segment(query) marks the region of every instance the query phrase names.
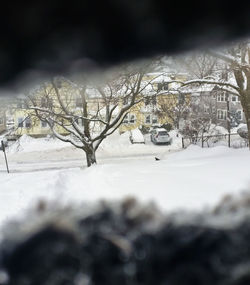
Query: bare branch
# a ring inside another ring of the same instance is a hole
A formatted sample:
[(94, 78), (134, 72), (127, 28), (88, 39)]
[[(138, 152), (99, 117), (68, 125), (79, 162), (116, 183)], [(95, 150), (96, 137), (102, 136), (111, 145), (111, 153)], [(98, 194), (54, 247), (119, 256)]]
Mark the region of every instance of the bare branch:
[(200, 79), (193, 79), (195, 80), (191, 80), (184, 82), (176, 80), (171, 81), (171, 83), (174, 82), (178, 83), (182, 85), (182, 87), (194, 84), (207, 84), (223, 86), (229, 87), (239, 92), (239, 96), (240, 94), (240, 88), (237, 86), (227, 82), (216, 81), (212, 80)]
[(218, 51), (213, 50), (209, 50), (208, 53), (213, 56), (222, 60), (235, 66), (240, 66), (239, 62), (237, 61), (235, 57), (228, 54), (222, 53)]

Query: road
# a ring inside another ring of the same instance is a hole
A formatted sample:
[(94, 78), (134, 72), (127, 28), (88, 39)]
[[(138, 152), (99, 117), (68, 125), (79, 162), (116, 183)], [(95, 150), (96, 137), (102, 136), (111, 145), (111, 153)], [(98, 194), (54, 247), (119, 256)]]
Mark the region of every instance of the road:
[[(7, 157), (9, 164), (10, 173), (16, 173), (40, 171), (76, 168), (82, 168), (86, 167), (86, 160), (83, 151), (77, 152), (68, 148), (63, 149), (52, 149), (28, 152), (7, 153)], [(118, 151), (114, 149), (112, 151), (104, 152), (106, 151), (97, 152), (97, 158), (98, 164), (126, 163), (128, 160), (133, 161), (143, 159), (154, 160), (156, 156), (161, 159), (166, 155), (177, 150), (177, 149), (162, 145), (156, 146), (152, 144), (149, 137), (146, 136), (146, 147), (138, 148), (130, 150), (125, 150)], [(3, 152), (0, 152), (0, 173), (6, 172), (6, 167)], [(135, 145), (135, 147), (139, 147), (139, 145)]]
[[(53, 160), (43, 161), (45, 160), (37, 161), (26, 161), (15, 162), (11, 161), (9, 164), (10, 173), (33, 172), (38, 171), (57, 170), (61, 169), (78, 168), (86, 168), (86, 163), (83, 158), (79, 159), (71, 159)], [(154, 160), (156, 156), (159, 157), (155, 152), (151, 154), (146, 154), (132, 155), (120, 156), (104, 157), (98, 158), (98, 164), (110, 164), (114, 162), (123, 163), (127, 162), (127, 160), (132, 160), (130, 161), (142, 159)], [(6, 165), (2, 162), (0, 165), (0, 173), (6, 172)], [(164, 156), (169, 153), (175, 152), (178, 150), (168, 150), (164, 155)], [(160, 157), (163, 155), (161, 153)]]

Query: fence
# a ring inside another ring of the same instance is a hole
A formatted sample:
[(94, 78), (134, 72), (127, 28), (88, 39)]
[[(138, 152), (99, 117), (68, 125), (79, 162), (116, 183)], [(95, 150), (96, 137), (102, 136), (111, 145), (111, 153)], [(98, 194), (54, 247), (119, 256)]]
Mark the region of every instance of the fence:
[(230, 134), (218, 135), (210, 135), (187, 137), (183, 137), (182, 140), (182, 148), (185, 148), (191, 144), (193, 144), (201, 146), (202, 148), (207, 147), (212, 147), (220, 145), (222, 145), (235, 148), (239, 148), (248, 147), (248, 139), (243, 139), (245, 138), (240, 137), (238, 133), (228, 133)]

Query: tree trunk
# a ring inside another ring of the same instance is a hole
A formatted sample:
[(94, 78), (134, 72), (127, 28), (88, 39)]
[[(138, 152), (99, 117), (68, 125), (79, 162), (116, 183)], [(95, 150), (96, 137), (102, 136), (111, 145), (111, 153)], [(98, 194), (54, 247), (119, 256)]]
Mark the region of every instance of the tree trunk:
[(245, 110), (245, 115), (247, 124), (248, 134), (248, 145), (250, 150), (250, 107), (249, 105), (248, 110)]
[(246, 93), (242, 96), (241, 101), (241, 102), (243, 109), (246, 120), (248, 132), (248, 145), (250, 150), (250, 91)]
[(176, 124), (174, 124), (176, 129), (179, 130), (179, 123), (180, 119), (177, 119), (175, 123)]
[(96, 158), (95, 151), (93, 147), (89, 147), (85, 152), (86, 153), (87, 167), (91, 167), (90, 166), (97, 163)]

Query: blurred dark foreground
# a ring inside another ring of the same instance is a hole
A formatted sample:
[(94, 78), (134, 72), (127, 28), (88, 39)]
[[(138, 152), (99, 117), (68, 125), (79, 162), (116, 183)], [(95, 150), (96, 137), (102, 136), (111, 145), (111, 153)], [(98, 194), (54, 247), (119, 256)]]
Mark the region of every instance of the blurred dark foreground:
[(0, 247), (0, 258), (1, 262), (0, 277), (0, 284), (11, 285), (64, 285), (68, 284), (81, 285), (156, 285), (214, 285), (218, 284), (235, 285), (250, 285), (250, 207), (250, 197), (246, 195), (237, 201), (227, 197), (212, 212), (192, 213), (181, 212), (165, 216), (153, 205), (140, 205), (135, 199), (128, 199), (120, 203), (113, 204), (104, 202), (94, 209), (81, 208), (60, 208), (52, 210), (52, 206), (42, 202), (36, 210), (27, 214), (27, 218), (21, 222), (13, 222), (6, 225)]
[(24, 79), (31, 82), (36, 77), (47, 76), (77, 72), (91, 72), (97, 68), (101, 68), (132, 60), (146, 58), (162, 54), (174, 54), (200, 48), (214, 47), (218, 45), (227, 44), (231, 41), (241, 39), (250, 35), (250, 2), (243, 0), (233, 4), (226, 0), (211, 0), (207, 2), (197, 0), (185, 1), (159, 0), (112, 0), (100, 1), (94, 0), (50, 1), (38, 0), (36, 1), (5, 1), (5, 5), (0, 18), (0, 84), (12, 88), (14, 82), (18, 80), (21, 86)]

